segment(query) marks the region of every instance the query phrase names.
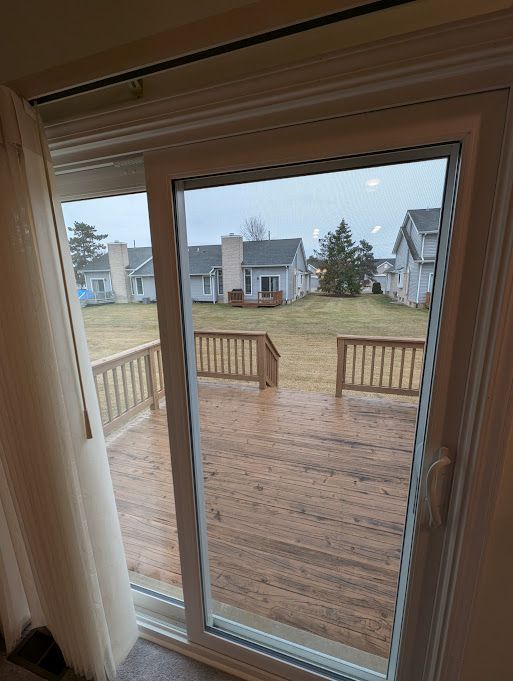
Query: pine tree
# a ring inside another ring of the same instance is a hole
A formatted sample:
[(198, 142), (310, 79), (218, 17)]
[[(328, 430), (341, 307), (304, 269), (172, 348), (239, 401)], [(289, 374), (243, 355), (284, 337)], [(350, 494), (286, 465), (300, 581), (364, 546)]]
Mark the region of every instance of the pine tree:
[(105, 252), (105, 246), (101, 242), (108, 237), (108, 234), (98, 234), (96, 227), (83, 222), (74, 221), (74, 226), (67, 229), (74, 235), (69, 238), (69, 242), (76, 280), (79, 285), (84, 285), (85, 281), (83, 271), (89, 261), (101, 255)]
[(346, 295), (353, 296), (360, 293), (366, 276), (375, 273), (374, 258), (371, 245), (363, 239), (357, 246), (353, 240), (351, 231), (346, 221), (342, 219), (335, 231), (327, 233), (319, 242), (319, 250), (315, 252), (315, 256), (318, 260), (322, 273), (320, 277), (320, 289), (324, 292), (334, 295), (342, 296)]

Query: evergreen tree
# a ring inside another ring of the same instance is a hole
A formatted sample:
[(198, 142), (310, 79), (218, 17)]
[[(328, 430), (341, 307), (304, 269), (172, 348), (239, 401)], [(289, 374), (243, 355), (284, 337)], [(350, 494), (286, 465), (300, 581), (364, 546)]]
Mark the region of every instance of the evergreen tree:
[(365, 239), (356, 244), (353, 240), (351, 230), (343, 218), (338, 227), (333, 232), (329, 232), (319, 241), (319, 250), (314, 254), (318, 261), (321, 270), (320, 283), (320, 289), (324, 292), (341, 296), (346, 295), (353, 296), (360, 293), (366, 276), (375, 273), (374, 258), (371, 245)]
[(76, 280), (79, 285), (85, 285), (85, 280), (83, 271), (89, 261), (101, 255), (105, 252), (105, 246), (101, 242), (108, 237), (108, 234), (98, 234), (96, 227), (83, 222), (74, 221), (74, 227), (68, 228), (72, 235), (69, 239), (70, 248), (75, 274)]

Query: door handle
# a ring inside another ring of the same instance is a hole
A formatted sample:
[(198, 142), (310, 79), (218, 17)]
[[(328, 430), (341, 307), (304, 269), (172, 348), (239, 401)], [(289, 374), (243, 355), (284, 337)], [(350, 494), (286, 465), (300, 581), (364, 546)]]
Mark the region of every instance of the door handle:
[(428, 470), (426, 478), (426, 498), (429, 514), (429, 526), (435, 528), (441, 526), (443, 522), (442, 511), (449, 489), (447, 474), (452, 463), (449, 455), (449, 451), (447, 447), (441, 447), (438, 452), (438, 459), (432, 463)]

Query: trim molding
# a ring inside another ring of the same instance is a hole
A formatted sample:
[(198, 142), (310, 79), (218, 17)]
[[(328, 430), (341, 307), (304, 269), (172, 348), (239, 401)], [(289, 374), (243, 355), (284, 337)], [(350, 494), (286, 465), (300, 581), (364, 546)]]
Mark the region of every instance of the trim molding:
[(482, 17), (466, 20), (353, 49), (340, 51), (329, 56), (262, 73), (256, 76), (178, 95), (108, 110), (62, 122), (47, 124), (46, 130), (57, 173), (84, 163), (144, 152), (150, 150), (305, 122), (394, 106), (506, 87), (513, 83), (513, 9)]

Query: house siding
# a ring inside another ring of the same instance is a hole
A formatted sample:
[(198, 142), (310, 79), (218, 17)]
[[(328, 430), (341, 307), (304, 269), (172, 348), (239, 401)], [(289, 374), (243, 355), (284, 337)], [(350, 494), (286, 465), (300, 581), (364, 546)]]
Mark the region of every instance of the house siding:
[(426, 297), (426, 293), (428, 289), (430, 274), (433, 275), (434, 273), (434, 263), (423, 263), (421, 268), (420, 279), (420, 283), (418, 286), (418, 303), (421, 307), (425, 303)]
[(426, 234), (424, 238), (424, 243), (423, 258), (426, 260), (434, 259), (436, 258), (438, 242), (438, 234)]
[[(208, 294), (203, 293), (203, 275), (190, 275), (191, 297), (194, 302), (212, 302), (213, 298), (212, 293)], [(212, 281), (212, 286), (217, 294), (217, 287), (214, 281)]]
[[(132, 293), (131, 296), (132, 302), (139, 302), (146, 298), (148, 298), (153, 301), (156, 300), (156, 294), (155, 281), (154, 276), (142, 276), (143, 282), (143, 294)], [(129, 279), (135, 279), (137, 275), (134, 275), (134, 277), (129, 277)]]
[[(247, 269), (251, 269), (252, 277), (252, 295), (245, 294), (245, 297), (250, 300), (257, 300), (259, 291), (261, 290), (261, 276), (280, 276), (280, 281), (279, 285), (285, 300), (286, 294), (286, 276), (287, 272), (285, 267), (277, 266), (271, 266), (269, 267), (257, 267), (245, 268)], [(289, 296), (290, 294), (290, 287), (289, 289)]]
[(104, 271), (92, 272), (84, 272), (85, 281), (85, 285), (87, 289), (91, 291), (93, 290), (92, 279), (105, 279), (105, 287), (107, 291), (112, 291), (112, 285), (111, 278), (109, 269)]

